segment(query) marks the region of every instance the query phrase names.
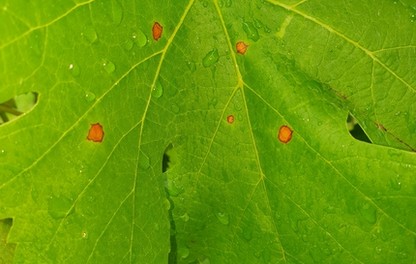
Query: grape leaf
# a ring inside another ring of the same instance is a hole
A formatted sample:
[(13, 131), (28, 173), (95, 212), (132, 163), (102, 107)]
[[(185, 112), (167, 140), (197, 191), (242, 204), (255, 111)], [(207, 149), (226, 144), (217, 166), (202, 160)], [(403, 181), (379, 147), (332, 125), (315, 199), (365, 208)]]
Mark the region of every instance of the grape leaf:
[[(0, 219), (13, 219), (6, 246), (14, 257), (14, 263), (386, 263), (414, 263), (416, 256), (416, 216), (413, 208), (416, 191), (414, 176), (416, 140), (414, 61), (416, 48), (413, 35), (416, 7), (409, 1), (343, 1), (284, 0), (250, 1), (237, 0), (145, 1), (74, 1), (0, 2), (1, 103), (28, 91), (37, 94), (36, 106), (24, 114), (0, 126)], [(349, 114), (355, 118), (371, 142), (360, 142), (349, 134), (346, 121)], [(283, 126), (287, 134), (279, 134)]]

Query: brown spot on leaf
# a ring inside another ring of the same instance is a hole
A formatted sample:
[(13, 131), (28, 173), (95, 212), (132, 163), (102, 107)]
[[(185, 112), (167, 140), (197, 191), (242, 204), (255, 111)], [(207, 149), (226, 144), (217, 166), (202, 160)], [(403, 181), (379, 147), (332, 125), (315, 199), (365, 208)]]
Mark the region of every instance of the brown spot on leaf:
[(96, 124), (91, 124), (90, 130), (89, 130), (87, 138), (89, 141), (98, 142), (102, 142), (104, 135), (104, 133), (102, 125), (98, 123), (94, 123)]

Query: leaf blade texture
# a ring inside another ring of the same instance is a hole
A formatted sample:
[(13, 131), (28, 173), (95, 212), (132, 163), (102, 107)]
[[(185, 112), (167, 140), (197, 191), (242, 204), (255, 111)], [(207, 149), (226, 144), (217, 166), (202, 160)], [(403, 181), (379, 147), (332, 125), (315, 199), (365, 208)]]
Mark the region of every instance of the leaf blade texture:
[[(416, 219), (413, 207), (416, 191), (414, 178), (416, 138), (414, 62), (416, 45), (413, 34), (415, 7), (406, 1), (360, 2), (270, 0), (266, 1), (221, 0), (215, 1), (65, 1), (3, 2), (0, 17), (0, 71), (4, 77), (0, 81), (0, 103), (21, 94), (35, 92), (38, 101), (32, 110), (0, 125), (0, 219), (13, 219), (5, 247), (14, 255), (14, 263), (366, 263), (413, 263), (416, 256)], [(371, 142), (362, 142), (349, 135), (346, 122), (349, 114), (355, 118)], [(100, 140), (88, 140), (90, 126), (100, 124)], [(154, 39), (152, 28), (158, 24), (164, 33)], [(280, 140), (280, 127), (288, 127), (291, 134)]]

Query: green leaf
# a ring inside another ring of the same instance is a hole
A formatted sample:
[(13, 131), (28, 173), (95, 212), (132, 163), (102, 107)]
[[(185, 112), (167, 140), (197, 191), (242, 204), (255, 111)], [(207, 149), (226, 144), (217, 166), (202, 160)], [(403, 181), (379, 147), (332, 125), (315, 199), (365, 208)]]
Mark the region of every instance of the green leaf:
[[(246, 1), (238, 0), (144, 1), (90, 0), (86, 1), (16, 1), (0, 3), (0, 103), (30, 92), (37, 95), (36, 105), (24, 101), (25, 113), (0, 125), (0, 219), (14, 219), (0, 233), (2, 238), (7, 236), (7, 262), (22, 263), (414, 263), (416, 256), (415, 170), (416, 164), (415, 72), (415, 6), (409, 1), (298, 1), (290, 0)], [(351, 135), (346, 122), (351, 115), (372, 142), (362, 142)], [(278, 134), (283, 125), (293, 131), (291, 138), (282, 139)], [(156, 21), (163, 29), (161, 38), (153, 39), (152, 30)], [(237, 52), (237, 42), (244, 42), (247, 50)]]

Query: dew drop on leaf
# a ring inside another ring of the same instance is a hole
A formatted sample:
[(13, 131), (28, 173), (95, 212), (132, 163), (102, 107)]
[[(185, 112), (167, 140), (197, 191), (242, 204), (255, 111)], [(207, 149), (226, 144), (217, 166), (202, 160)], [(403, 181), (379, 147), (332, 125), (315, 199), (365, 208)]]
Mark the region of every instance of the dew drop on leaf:
[(5, 156), (6, 155), (6, 151), (3, 149), (1, 149), (0, 152), (0, 156)]
[(398, 176), (395, 177), (390, 180), (390, 185), (393, 190), (398, 191), (401, 189), (401, 184), (400, 177)]
[(377, 220), (377, 213), (376, 208), (369, 203), (365, 203), (359, 208), (360, 214), (364, 220), (370, 224), (375, 224)]
[(247, 44), (242, 41), (240, 41), (236, 43), (236, 49), (237, 53), (244, 55), (246, 53), (248, 46)]
[(103, 67), (105, 71), (109, 74), (113, 73), (115, 69), (115, 67), (114, 63), (110, 62), (112, 61), (105, 60), (102, 64)]
[(281, 126), (278, 133), (278, 137), (279, 141), (286, 144), (287, 143), (291, 140), (293, 131), (287, 126), (285, 125), (283, 126)]
[(187, 65), (189, 69), (191, 72), (195, 72), (196, 68), (196, 64), (193, 62), (189, 62), (191, 61), (187, 62)]
[(69, 64), (68, 68), (73, 76), (78, 76), (80, 74), (80, 70), (78, 65), (76, 64), (70, 63), (72, 64)]
[(179, 254), (180, 258), (185, 259), (189, 256), (190, 252), (189, 248), (187, 247), (180, 247), (178, 250), (178, 256)]
[(253, 231), (253, 230), (249, 228), (245, 228), (243, 231), (243, 236), (246, 241), (250, 241), (252, 239)]
[(200, 264), (210, 264), (210, 262), (209, 258), (207, 258), (203, 259), (203, 260), (198, 263)]
[(81, 34), (84, 38), (85, 40), (91, 44), (97, 41), (98, 37), (96, 31), (91, 27), (87, 27)]
[(217, 49), (215, 48), (214, 48), (206, 54), (202, 61), (203, 66), (205, 67), (209, 67), (215, 64), (219, 59), (219, 54)]
[(183, 189), (179, 186), (177, 185), (175, 181), (171, 180), (168, 179), (166, 186), (166, 188), (170, 196), (175, 197), (182, 193)]
[(153, 38), (156, 42), (157, 41), (161, 38), (163, 31), (163, 27), (157, 22), (155, 22), (152, 28), (152, 32)]
[(156, 82), (156, 83), (153, 88), (152, 91), (152, 96), (154, 96), (156, 98), (160, 98), (163, 94), (163, 87), (161, 83), (160, 82)]
[(98, 123), (94, 123), (96, 124), (91, 124), (90, 130), (89, 130), (87, 138), (89, 141), (98, 142), (102, 142), (104, 135), (104, 133), (102, 125)]
[(142, 47), (146, 46), (146, 45), (148, 42), (148, 40), (145, 34), (140, 29), (139, 31), (132, 34), (132, 37), (133, 41), (138, 45), (136, 46)]
[(119, 2), (114, 0), (113, 2), (112, 0), (112, 19), (114, 23), (114, 24), (119, 25), (121, 23), (123, 16), (123, 8)]
[(180, 109), (178, 105), (176, 104), (172, 104), (171, 107), (171, 111), (176, 114), (179, 113)]
[(122, 45), (123, 48), (128, 51), (132, 49), (134, 45), (134, 41), (131, 39), (127, 39)]
[(228, 225), (229, 223), (229, 218), (228, 214), (222, 212), (218, 212), (216, 215), (216, 216), (220, 223), (224, 225)]
[(84, 230), (84, 231), (81, 232), (81, 238), (83, 239), (87, 239), (88, 237), (88, 232)]
[(188, 222), (189, 220), (189, 215), (186, 213), (181, 216), (180, 217), (184, 222)]
[(248, 38), (254, 41), (255, 41), (259, 40), (259, 36), (257, 28), (255, 27), (253, 23), (249, 22), (244, 22), (243, 25), (243, 29), (245, 32)]
[(49, 215), (55, 219), (59, 219), (63, 218), (69, 214), (68, 210), (71, 208), (72, 204), (71, 200), (63, 196), (53, 196), (48, 198), (48, 211)]
[(94, 93), (88, 91), (88, 92), (85, 93), (85, 99), (87, 102), (91, 102), (95, 100), (96, 96)]

